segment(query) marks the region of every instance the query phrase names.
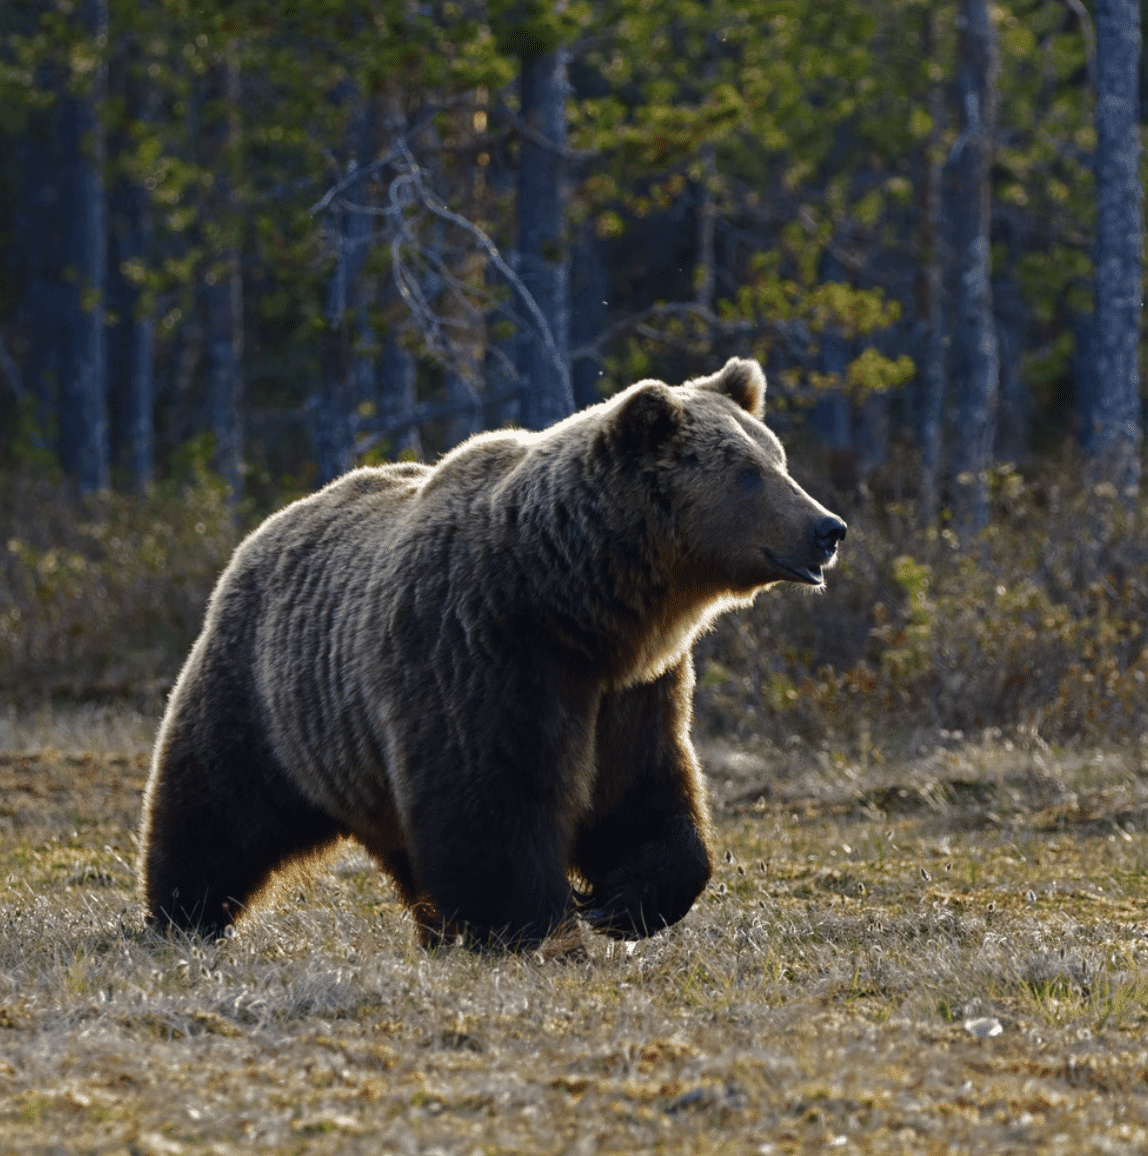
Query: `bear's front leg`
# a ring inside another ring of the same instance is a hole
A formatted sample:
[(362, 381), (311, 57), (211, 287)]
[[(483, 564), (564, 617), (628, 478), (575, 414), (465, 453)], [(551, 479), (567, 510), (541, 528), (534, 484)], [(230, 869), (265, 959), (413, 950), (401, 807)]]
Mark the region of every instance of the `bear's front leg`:
[(445, 698), (452, 706), (433, 710), (433, 687), (423, 683), (423, 711), (402, 712), (409, 725), (393, 748), (402, 751), (396, 775), (412, 879), (419, 892), (429, 897), (447, 935), (461, 933), (469, 947), (534, 948), (571, 918), (575, 907), (567, 873), (577, 819), (585, 811), (593, 772), (593, 713), (597, 699), (592, 686), (576, 684), (557, 663), (548, 664), (537, 653), (495, 670), (476, 664), (462, 669), (464, 675)]
[(458, 934), (470, 948), (504, 948), (514, 950), (534, 948), (567, 921), (573, 912), (572, 890), (564, 872), (560, 848), (563, 841), (554, 834), (562, 828), (561, 817), (535, 799), (522, 799), (462, 820), (458, 815), (452, 823), (417, 822), (419, 834), (411, 846), (412, 861), (421, 886), (433, 901), (435, 920), (421, 929), (424, 943), (453, 939)]
[(644, 938), (678, 921), (688, 912), (711, 876), (710, 824), (703, 777), (689, 738), (694, 680), (689, 656), (654, 682), (606, 694), (599, 710), (596, 739), (597, 787), (593, 809), (577, 833), (573, 865), (591, 886), (590, 894), (579, 897), (582, 915), (597, 929), (617, 938)]

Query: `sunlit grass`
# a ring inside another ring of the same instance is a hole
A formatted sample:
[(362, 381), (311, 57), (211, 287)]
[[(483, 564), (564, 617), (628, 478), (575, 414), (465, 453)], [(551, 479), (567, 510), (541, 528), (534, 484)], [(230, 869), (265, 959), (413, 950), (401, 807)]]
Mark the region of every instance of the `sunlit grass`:
[(129, 1152), (712, 1152), (1012, 1150), (1135, 1151), (1145, 1143), (1148, 1058), (1141, 1044), (1148, 1022), (1148, 782), (1141, 747), (1053, 748), (1031, 733), (973, 743), (937, 737), (880, 758), (798, 744), (704, 748), (718, 814), (717, 868), (712, 884), (682, 925), (633, 947), (583, 933), (581, 952), (479, 957), (451, 947), (424, 953), (389, 886), (358, 847), (347, 843), (312, 878), (292, 877), (230, 937), (216, 942), (145, 930), (133, 889), (134, 836), (147, 759), (140, 720), (60, 715), (11, 718), (0, 759), (0, 1149)]

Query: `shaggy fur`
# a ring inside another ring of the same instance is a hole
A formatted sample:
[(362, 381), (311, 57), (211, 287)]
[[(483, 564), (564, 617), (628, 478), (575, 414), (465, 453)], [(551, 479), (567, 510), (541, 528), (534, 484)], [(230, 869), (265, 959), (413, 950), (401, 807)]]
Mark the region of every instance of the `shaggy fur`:
[(690, 739), (693, 641), (718, 613), (782, 579), (819, 586), (846, 527), (789, 479), (781, 445), (761, 422), (766, 382), (756, 362), (732, 359), (720, 373), (675, 388), (648, 380), (543, 432), (501, 431), (472, 437), (432, 467), (410, 464), (358, 469), (271, 517), (240, 545), (213, 594), (202, 630), (173, 692), (160, 730), (144, 808), (140, 869), (147, 910), (159, 920), (216, 933), (242, 912), (279, 867), (349, 835), (360, 841), (389, 875), (423, 928), (434, 934), (466, 933), (471, 943), (535, 944), (576, 911), (615, 937), (650, 934), (684, 916), (710, 876), (710, 828), (703, 779)]

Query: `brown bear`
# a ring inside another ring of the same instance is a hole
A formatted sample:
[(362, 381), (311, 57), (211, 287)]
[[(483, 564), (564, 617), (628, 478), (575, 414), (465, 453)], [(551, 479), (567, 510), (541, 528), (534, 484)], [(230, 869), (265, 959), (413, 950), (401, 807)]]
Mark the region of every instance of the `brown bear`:
[(238, 547), (210, 600), (203, 629), (174, 688), (159, 733), (143, 814), (140, 871), (146, 907), (156, 920), (217, 934), (250, 904), (278, 867), (352, 835), (384, 869), (424, 930), (465, 935), (471, 944), (534, 945), (576, 913), (615, 938), (646, 936), (683, 918), (711, 876), (711, 832), (703, 779), (691, 742), (692, 642), (718, 614), (782, 580), (819, 588), (847, 527), (791, 480), (779, 440), (762, 424), (765, 378), (757, 362), (734, 358), (719, 373), (674, 387), (648, 379), (539, 433), (508, 429), (474, 436), (431, 466), (412, 464), (359, 468), (270, 517)]

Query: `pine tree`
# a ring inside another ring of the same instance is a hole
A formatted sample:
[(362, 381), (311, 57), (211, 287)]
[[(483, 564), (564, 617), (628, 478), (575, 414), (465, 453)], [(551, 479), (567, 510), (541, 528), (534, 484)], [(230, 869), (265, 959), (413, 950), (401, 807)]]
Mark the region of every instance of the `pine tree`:
[(1126, 501), (1134, 500), (1139, 490), (1139, 451), (1143, 435), (1140, 422), (1139, 357), (1143, 231), (1143, 196), (1140, 177), (1139, 108), (1140, 9), (1136, 0), (1098, 0), (1096, 7), (1096, 164), (1098, 211), (1096, 247), (1095, 303), (1091, 350), (1095, 365), (1094, 425), (1090, 445), (1098, 473)]

